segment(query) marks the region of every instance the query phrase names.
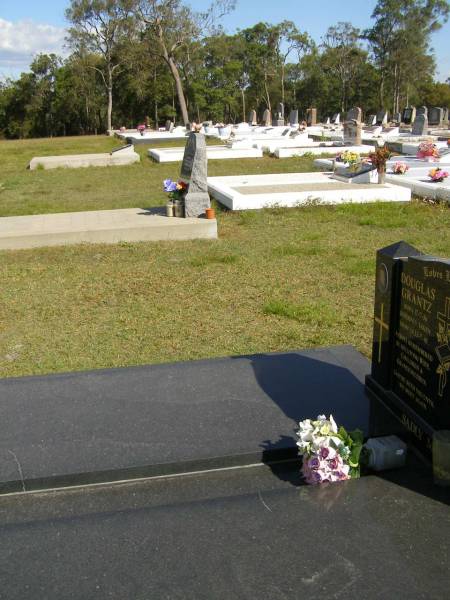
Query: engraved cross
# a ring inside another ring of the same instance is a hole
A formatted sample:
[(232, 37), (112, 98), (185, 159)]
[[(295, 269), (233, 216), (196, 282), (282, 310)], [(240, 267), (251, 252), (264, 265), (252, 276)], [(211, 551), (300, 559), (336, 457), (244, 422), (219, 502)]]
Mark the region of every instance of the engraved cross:
[(383, 330), (389, 332), (389, 324), (384, 321), (384, 303), (381, 303), (381, 312), (380, 317), (375, 316), (374, 320), (380, 327), (379, 333), (378, 348), (378, 363), (381, 363), (382, 353), (382, 346)]

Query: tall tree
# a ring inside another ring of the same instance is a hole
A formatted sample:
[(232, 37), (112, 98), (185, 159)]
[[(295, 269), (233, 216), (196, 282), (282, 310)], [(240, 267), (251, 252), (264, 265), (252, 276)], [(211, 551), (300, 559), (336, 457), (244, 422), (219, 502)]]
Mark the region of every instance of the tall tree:
[(129, 15), (130, 2), (126, 0), (71, 0), (70, 6), (66, 11), (66, 18), (73, 24), (69, 30), (68, 39), (69, 44), (81, 54), (94, 53), (101, 57), (101, 61), (96, 65), (87, 65), (91, 68), (99, 73), (107, 93), (107, 129), (112, 130), (113, 90), (113, 81), (118, 69), (124, 64), (125, 58), (124, 46), (129, 35), (131, 22)]
[(201, 31), (209, 30), (219, 18), (234, 7), (234, 0), (216, 0), (205, 14), (196, 14), (181, 0), (135, 0), (133, 12), (147, 39), (149, 52), (163, 59), (169, 69), (174, 81), (182, 117), (185, 124), (189, 122), (188, 108), (182, 78), (180, 72), (182, 62), (189, 58), (189, 51), (193, 43), (198, 40)]
[(407, 103), (411, 89), (425, 79), (430, 79), (433, 75), (435, 66), (429, 45), (432, 33), (440, 28), (448, 19), (450, 7), (447, 0), (378, 0), (372, 15), (375, 21), (374, 26), (364, 32), (364, 37), (369, 41), (376, 65), (380, 74), (380, 104), (386, 107), (388, 87), (392, 98), (392, 107), (394, 112), (398, 111), (402, 94)]

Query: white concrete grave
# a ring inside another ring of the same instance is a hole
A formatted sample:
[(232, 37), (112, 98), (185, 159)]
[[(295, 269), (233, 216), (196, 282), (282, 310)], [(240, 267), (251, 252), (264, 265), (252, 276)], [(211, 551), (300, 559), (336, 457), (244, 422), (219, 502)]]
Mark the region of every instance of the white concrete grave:
[(306, 154), (335, 156), (339, 153), (346, 151), (356, 152), (362, 154), (367, 154), (374, 151), (374, 147), (370, 145), (352, 146), (336, 145), (332, 142), (313, 142), (307, 146), (290, 148), (282, 147), (275, 150), (275, 157), (280, 158), (299, 157)]
[(136, 131), (132, 132), (116, 133), (116, 136), (120, 138), (128, 141), (131, 143), (137, 144), (146, 143), (159, 140), (174, 140), (186, 138), (187, 133), (185, 127), (178, 126), (174, 128), (172, 132), (168, 131), (147, 131), (142, 135)]
[[(261, 158), (264, 154), (260, 148), (250, 147), (232, 147), (222, 146), (218, 146), (207, 146), (207, 156), (208, 160), (228, 159), (253, 158)], [(148, 155), (157, 162), (164, 163), (182, 161), (183, 159), (185, 149), (181, 146), (176, 148), (156, 148), (148, 150)]]
[(341, 182), (332, 178), (332, 173), (286, 173), (278, 174), (219, 177), (208, 178), (208, 189), (211, 196), (232, 210), (240, 210), (259, 209), (272, 206), (292, 207), (311, 204), (363, 203), (381, 201), (390, 201), (405, 202), (410, 200), (411, 194), (408, 189), (388, 184), (384, 185), (370, 184), (356, 184)]
[(107, 153), (90, 154), (70, 155), (35, 157), (29, 162), (29, 170), (35, 170), (39, 168), (47, 169), (64, 168), (104, 167), (113, 166), (120, 166), (132, 164), (140, 161), (140, 155), (134, 151), (134, 147), (130, 144)]

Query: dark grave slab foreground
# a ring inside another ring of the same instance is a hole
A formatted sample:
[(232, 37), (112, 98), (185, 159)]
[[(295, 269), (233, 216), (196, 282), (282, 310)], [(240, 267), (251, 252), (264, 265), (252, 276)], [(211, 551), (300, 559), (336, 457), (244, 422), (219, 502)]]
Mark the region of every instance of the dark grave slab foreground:
[(351, 346), (314, 350), (97, 371), (0, 380), (0, 492), (7, 492), (69, 486), (241, 465), (296, 457), (295, 432), (298, 421), (322, 413), (332, 413), (338, 421), (349, 429), (359, 427), (368, 432), (369, 408), (363, 384), (369, 369), (368, 361)]
[(419, 463), (406, 469), (389, 473), (382, 477), (368, 476), (358, 480), (316, 487), (298, 486), (298, 470), (273, 469), (263, 466), (90, 488), (0, 497), (0, 597), (10, 600), (112, 599), (117, 600), (327, 600), (331, 598), (353, 600), (444, 600), (450, 590), (450, 536), (449, 497), (445, 490), (433, 488), (429, 471), (423, 471)]

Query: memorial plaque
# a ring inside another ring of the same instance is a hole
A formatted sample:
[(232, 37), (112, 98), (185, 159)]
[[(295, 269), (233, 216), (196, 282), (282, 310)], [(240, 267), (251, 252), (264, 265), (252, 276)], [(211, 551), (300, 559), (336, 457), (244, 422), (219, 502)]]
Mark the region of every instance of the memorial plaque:
[(379, 125), (383, 125), (387, 124), (388, 120), (388, 115), (386, 111), (384, 110), (379, 110), (376, 116), (376, 124)]
[(441, 127), (443, 124), (443, 116), (444, 111), (443, 108), (438, 107), (434, 107), (430, 109), (429, 114), (428, 121), (429, 119), (429, 125), (435, 127)]
[(188, 190), (185, 199), (185, 217), (198, 217), (205, 213), (206, 208), (210, 208), (210, 201), (207, 184), (207, 160), (205, 136), (203, 134), (190, 132), (186, 145), (181, 170), (181, 179), (188, 184)]
[(372, 371), (366, 382), (369, 392), (389, 408), (409, 435), (411, 439), (424, 454), (430, 456), (433, 431), (450, 428), (450, 260), (424, 255), (408, 244), (401, 242), (378, 251), (376, 281)]
[(411, 125), (414, 121), (416, 117), (416, 108), (414, 107), (406, 107), (403, 112), (402, 117), (402, 122), (406, 125)]

